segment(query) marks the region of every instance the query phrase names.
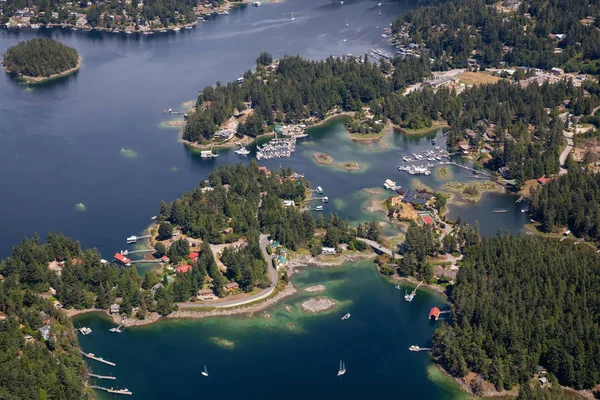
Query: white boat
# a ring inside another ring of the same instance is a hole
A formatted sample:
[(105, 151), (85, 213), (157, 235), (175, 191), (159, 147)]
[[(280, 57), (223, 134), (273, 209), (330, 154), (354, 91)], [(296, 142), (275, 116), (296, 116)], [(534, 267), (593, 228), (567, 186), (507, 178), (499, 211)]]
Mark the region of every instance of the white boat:
[(314, 211), (321, 211), (323, 210), (323, 206), (316, 206), (314, 209)]
[(39, 29), (40, 27), (40, 25), (36, 24), (32, 24), (31, 27), (33, 29)]
[(346, 372), (346, 368), (344, 363), (340, 360), (340, 365), (339, 370), (337, 374), (337, 376), (341, 376), (345, 374)]
[(344, 36), (343, 41), (344, 42), (346, 42), (346, 38)]
[(395, 288), (395, 289), (400, 290), (401, 290), (400, 284), (399, 286), (398, 284)]
[(420, 349), (420, 347), (415, 345), (411, 345), (409, 348), (410, 351), (419, 351)]
[(73, 31), (77, 31), (79, 30), (75, 27), (73, 27), (72, 29)]
[(343, 5), (344, 3), (344, 1), (342, 0), (340, 1), (340, 5)]
[(201, 373), (203, 376), (207, 377), (209, 376), (206, 365), (205, 364), (204, 369)]
[(173, 32), (174, 30), (176, 32), (181, 30), (181, 28), (177, 27), (173, 28)]
[(123, 323), (117, 327), (110, 328), (109, 331), (111, 332), (118, 333), (122, 333), (122, 330), (121, 330), (124, 325)]
[(260, 7), (262, 3), (260, 1), (256, 1), (252, 4), (256, 7)]
[(319, 186), (316, 188), (316, 192), (320, 194), (322, 194), (324, 192), (322, 188), (322, 187)]
[(134, 235), (127, 238), (127, 244), (131, 244), (136, 243), (138, 238), (136, 238), (138, 237)]
[(126, 30), (125, 33), (127, 34), (131, 34), (134, 33), (130, 30)]
[(163, 29), (158, 32), (162, 33), (167, 33), (167, 30), (165, 29)]
[(292, 14), (291, 21), (295, 21), (296, 19), (294, 16), (293, 11)]
[(211, 149), (209, 150), (202, 150), (200, 156), (201, 154), (201, 158), (214, 158), (218, 157), (218, 154), (214, 153), (213, 153), (212, 149), (213, 147), (211, 143)]
[(346, 19), (346, 23), (345, 26), (348, 27), (349, 25), (348, 21)]
[(91, 328), (87, 327), (83, 327), (79, 328), (79, 330), (82, 335), (87, 335), (91, 333), (93, 333), (92, 332)]
[(184, 29), (189, 30), (193, 29), (193, 26), (188, 26)]
[(236, 154), (241, 155), (246, 155), (250, 154), (250, 151), (244, 147), (241, 148), (235, 151)]
[(349, 313), (345, 314), (342, 318), (341, 316), (341, 320), (346, 320), (350, 318), (351, 315), (352, 314)]

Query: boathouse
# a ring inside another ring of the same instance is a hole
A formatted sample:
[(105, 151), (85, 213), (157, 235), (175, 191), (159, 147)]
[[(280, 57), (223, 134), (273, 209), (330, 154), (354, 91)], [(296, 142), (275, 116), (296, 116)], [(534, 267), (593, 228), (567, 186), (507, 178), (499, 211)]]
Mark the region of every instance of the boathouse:
[(429, 315), (429, 319), (432, 320), (438, 320), (440, 313), (440, 311), (438, 307), (433, 307), (430, 311)]
[(131, 261), (130, 259), (119, 253), (115, 253), (114, 259), (118, 262), (126, 266), (130, 265)]

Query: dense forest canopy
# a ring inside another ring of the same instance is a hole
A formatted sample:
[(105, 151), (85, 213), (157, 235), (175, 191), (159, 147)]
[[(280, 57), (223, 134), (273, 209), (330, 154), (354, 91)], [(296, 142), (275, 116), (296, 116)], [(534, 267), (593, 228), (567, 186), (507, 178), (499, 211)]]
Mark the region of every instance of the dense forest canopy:
[(73, 48), (52, 39), (42, 38), (35, 38), (28, 41), (24, 41), (14, 46), (7, 49), (3, 56), (5, 69), (9, 72), (25, 76), (34, 77), (48, 77), (55, 74), (59, 74), (77, 67), (79, 57), (77, 51)]
[(593, 388), (600, 380), (600, 334), (598, 323), (600, 316), (600, 257), (589, 249), (533, 237), (513, 236), (506, 234), (483, 240), (470, 248), (462, 264), (450, 297), (453, 305), (451, 324), (442, 323), (434, 335), (435, 355), (440, 356), (442, 364), (454, 376), (464, 377), (469, 370), (479, 373), (499, 389), (509, 389), (519, 383), (527, 382), (535, 374), (538, 365), (542, 365), (563, 384), (579, 389)]
[[(52, 286), (59, 287), (57, 275), (47, 269), (48, 261), (58, 258), (66, 259), (81, 256), (81, 250), (78, 243), (57, 235), (50, 234), (46, 243), (40, 244), (38, 238), (26, 239), (13, 249), (12, 255), (0, 263), (0, 343), (0, 397), (8, 399), (82, 399), (93, 398), (93, 394), (84, 388), (84, 377), (87, 370), (78, 350), (77, 338), (69, 318), (60, 311), (56, 309), (51, 300), (36, 293), (45, 292)], [(47, 339), (43, 335), (41, 328), (50, 327)]]
[(566, 174), (550, 180), (542, 187), (533, 192), (530, 204), (530, 209), (533, 219), (541, 223), (541, 228), (548, 233), (563, 227), (568, 227), (577, 237), (585, 237), (595, 240), (600, 240), (600, 174), (587, 172), (573, 164)]
[[(436, 61), (435, 66), (442, 69), (468, 67), (468, 59), (473, 57), (484, 67), (499, 67), (501, 61), (511, 66), (534, 67), (544, 69), (563, 66), (567, 72), (578, 71), (600, 73), (600, 34), (599, 28), (600, 1), (529, 0), (499, 3), (491, 0), (458, 0), (439, 5), (417, 8), (406, 12), (394, 21), (392, 28), (394, 33), (403, 37), (405, 42), (423, 47)], [(519, 5), (516, 10), (499, 10), (497, 5), (505, 3)], [(584, 21), (588, 16), (595, 17), (595, 20)], [(555, 34), (567, 36), (562, 39)]]

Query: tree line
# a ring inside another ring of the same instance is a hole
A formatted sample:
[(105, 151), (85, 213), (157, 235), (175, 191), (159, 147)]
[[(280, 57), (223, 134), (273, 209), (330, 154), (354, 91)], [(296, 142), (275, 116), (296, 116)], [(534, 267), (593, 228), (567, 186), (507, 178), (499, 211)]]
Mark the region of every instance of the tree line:
[(77, 66), (79, 57), (77, 51), (73, 48), (51, 39), (43, 38), (35, 38), (30, 40), (21, 42), (7, 49), (3, 56), (4, 58), (4, 66), (9, 72), (21, 75), (33, 77), (47, 77), (56, 74), (60, 74)]

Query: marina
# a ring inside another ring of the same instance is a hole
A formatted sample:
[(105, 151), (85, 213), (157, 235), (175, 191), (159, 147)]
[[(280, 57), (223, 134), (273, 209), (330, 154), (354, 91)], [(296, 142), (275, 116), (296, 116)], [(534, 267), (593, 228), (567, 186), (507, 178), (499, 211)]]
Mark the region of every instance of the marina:
[(262, 146), (257, 146), (256, 158), (259, 160), (265, 159), (266, 160), (277, 158), (289, 158), (295, 150), (296, 144), (296, 140), (294, 137), (287, 139), (281, 139), (276, 137), (270, 141)]

